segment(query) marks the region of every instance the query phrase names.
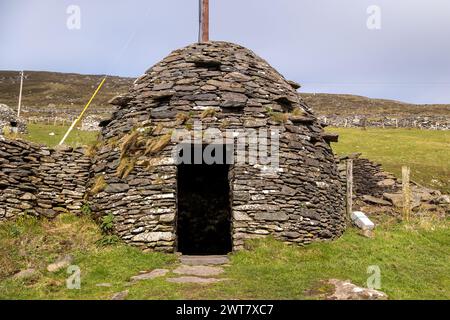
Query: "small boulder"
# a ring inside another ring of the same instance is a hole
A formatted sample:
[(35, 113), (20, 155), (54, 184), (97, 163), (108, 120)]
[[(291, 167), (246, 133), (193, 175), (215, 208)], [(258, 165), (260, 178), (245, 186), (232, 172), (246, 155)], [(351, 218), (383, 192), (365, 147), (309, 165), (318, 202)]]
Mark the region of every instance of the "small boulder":
[(120, 292), (114, 294), (111, 298), (111, 300), (125, 300), (127, 297), (129, 293), (129, 291), (127, 290)]
[(327, 282), (335, 287), (331, 294), (327, 296), (327, 300), (387, 300), (388, 296), (383, 292), (377, 290), (360, 287), (353, 284), (348, 280), (344, 281), (335, 279), (331, 279)]

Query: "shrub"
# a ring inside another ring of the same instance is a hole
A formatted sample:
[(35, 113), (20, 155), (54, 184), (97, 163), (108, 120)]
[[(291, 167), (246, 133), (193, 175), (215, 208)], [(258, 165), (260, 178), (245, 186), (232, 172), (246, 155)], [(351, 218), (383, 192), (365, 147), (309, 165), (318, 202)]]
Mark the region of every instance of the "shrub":
[(101, 231), (106, 234), (111, 234), (112, 231), (114, 227), (114, 216), (112, 213), (108, 213), (108, 214), (102, 217), (102, 220), (100, 226)]

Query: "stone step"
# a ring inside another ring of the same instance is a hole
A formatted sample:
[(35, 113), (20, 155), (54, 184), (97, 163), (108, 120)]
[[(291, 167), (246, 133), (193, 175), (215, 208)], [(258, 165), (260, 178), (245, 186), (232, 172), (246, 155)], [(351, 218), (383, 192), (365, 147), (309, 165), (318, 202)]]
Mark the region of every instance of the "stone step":
[(182, 277), (172, 278), (168, 278), (167, 281), (173, 283), (189, 283), (204, 284), (208, 284), (215, 283), (223, 281), (227, 281), (229, 279), (208, 278), (204, 278), (192, 276), (180, 276)]
[(195, 266), (181, 265), (172, 272), (179, 275), (185, 275), (201, 277), (205, 277), (216, 276), (221, 274), (224, 273), (224, 269), (221, 267), (214, 266), (197, 265)]
[(229, 258), (225, 255), (212, 255), (202, 256), (186, 255), (182, 255), (179, 259), (182, 264), (192, 266), (213, 265), (222, 265), (227, 264), (230, 262)]

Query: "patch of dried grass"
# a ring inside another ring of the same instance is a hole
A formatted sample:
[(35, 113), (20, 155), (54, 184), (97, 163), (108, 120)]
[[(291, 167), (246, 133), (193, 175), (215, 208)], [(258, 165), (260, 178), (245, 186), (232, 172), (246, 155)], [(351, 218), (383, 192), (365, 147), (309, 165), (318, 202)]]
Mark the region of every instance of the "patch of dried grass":
[(27, 216), (23, 216), (14, 221), (6, 222), (0, 225), (0, 279), (10, 277), (19, 271), (29, 268), (33, 268), (39, 271), (44, 271), (47, 265), (52, 262), (60, 256), (77, 252), (83, 252), (97, 250), (95, 241), (102, 236), (98, 227), (89, 217), (79, 217), (69, 214), (62, 214), (52, 220), (43, 219)]
[(90, 193), (93, 195), (97, 194), (103, 191), (107, 186), (107, 184), (105, 180), (103, 175), (99, 175), (95, 177), (93, 185), (91, 188)]

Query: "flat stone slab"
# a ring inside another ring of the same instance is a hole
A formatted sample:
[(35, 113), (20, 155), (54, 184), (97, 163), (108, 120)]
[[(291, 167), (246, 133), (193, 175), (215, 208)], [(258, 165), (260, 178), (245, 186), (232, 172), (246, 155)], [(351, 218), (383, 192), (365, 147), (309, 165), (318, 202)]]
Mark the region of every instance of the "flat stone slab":
[(326, 298), (329, 300), (387, 300), (388, 296), (383, 292), (377, 290), (360, 287), (355, 285), (348, 280), (344, 281), (336, 279), (331, 279), (327, 282), (334, 286), (333, 293)]
[(181, 284), (186, 283), (205, 284), (210, 284), (228, 280), (228, 279), (208, 278), (204, 278), (192, 276), (181, 276), (183, 277), (172, 278), (168, 278), (167, 281), (173, 283), (179, 283)]
[(38, 274), (37, 270), (31, 268), (29, 269), (23, 270), (17, 273), (13, 276), (13, 279), (20, 280), (24, 280), (33, 278), (37, 276)]
[(223, 268), (219, 267), (206, 266), (200, 265), (202, 266), (193, 266), (183, 265), (173, 270), (173, 273), (183, 275), (187, 275), (203, 277), (215, 276), (223, 273), (224, 272)]
[(119, 292), (114, 294), (111, 298), (111, 300), (125, 300), (127, 297), (129, 293), (129, 291), (127, 290), (125, 291)]
[(96, 287), (112, 287), (112, 284), (110, 283), (100, 283), (96, 284)]
[(228, 257), (224, 255), (220, 255), (198, 256), (194, 256), (182, 255), (179, 259), (182, 264), (185, 265), (195, 266), (218, 265), (228, 264), (230, 262)]
[(59, 271), (70, 266), (72, 263), (74, 259), (72, 255), (67, 255), (63, 257), (58, 259), (58, 260), (51, 264), (47, 266), (47, 270), (50, 272), (54, 273)]
[(131, 280), (133, 282), (145, 280), (154, 279), (158, 277), (162, 277), (166, 275), (169, 271), (170, 270), (164, 269), (156, 269), (150, 272), (144, 273), (143, 273), (139, 275), (131, 277), (130, 281)]

